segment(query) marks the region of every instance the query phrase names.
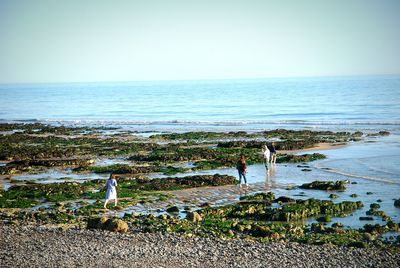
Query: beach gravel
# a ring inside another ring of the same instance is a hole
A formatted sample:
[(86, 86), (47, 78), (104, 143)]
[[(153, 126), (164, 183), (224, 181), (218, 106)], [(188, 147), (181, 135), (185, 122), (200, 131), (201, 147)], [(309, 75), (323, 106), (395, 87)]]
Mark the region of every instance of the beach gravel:
[(222, 240), (214, 238), (186, 237), (177, 235), (156, 233), (152, 234), (141, 233), (135, 234), (121, 234), (98, 230), (71, 229), (63, 230), (58, 228), (36, 227), (30, 226), (20, 227), (5, 225), (0, 225), (0, 267), (400, 267), (400, 254), (372, 248), (366, 249), (306, 245), (295, 243), (262, 243), (238, 239)]

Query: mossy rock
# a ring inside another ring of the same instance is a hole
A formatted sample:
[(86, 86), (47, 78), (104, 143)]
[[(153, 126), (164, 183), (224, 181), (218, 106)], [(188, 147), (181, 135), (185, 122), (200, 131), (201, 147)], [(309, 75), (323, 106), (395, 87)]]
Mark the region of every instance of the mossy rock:
[(372, 203), (370, 206), (371, 209), (375, 210), (380, 208), (380, 205), (376, 203)]
[(329, 197), (329, 198), (334, 199), (338, 198), (338, 195), (334, 194), (330, 194)]
[(246, 196), (242, 196), (241, 195), (240, 200), (266, 200), (271, 201), (275, 199), (275, 194), (272, 192), (269, 192), (265, 193), (257, 193), (253, 195)]
[(332, 224), (332, 228), (343, 228), (343, 224), (339, 222), (334, 223)]
[(188, 213), (187, 214), (186, 219), (187, 219), (192, 222), (200, 222), (202, 221), (202, 217), (196, 212), (190, 212)]
[(318, 222), (330, 222), (332, 221), (331, 216), (327, 215), (325, 216), (323, 216), (316, 219)]
[(398, 208), (400, 208), (400, 199), (398, 199), (394, 201), (394, 206)]
[(278, 202), (285, 203), (294, 203), (297, 201), (294, 199), (289, 197), (283, 196), (282, 196), (274, 200), (273, 201), (273, 202), (278, 203)]
[(89, 218), (87, 224), (87, 228), (90, 229), (103, 229), (104, 222), (105, 223), (108, 219), (105, 217), (97, 217), (93, 218)]
[(348, 247), (363, 248), (367, 248), (368, 246), (369, 245), (365, 242), (361, 241), (354, 241), (356, 242), (351, 242), (348, 244), (347, 245)]
[(278, 156), (276, 162), (279, 163), (302, 163), (309, 162), (322, 159), (325, 159), (326, 157), (325, 155), (318, 153), (313, 153), (313, 154), (293, 155), (288, 155)]
[(334, 181), (336, 182), (330, 181), (314, 181), (310, 183), (306, 183), (300, 186), (300, 188), (304, 189), (308, 189), (327, 190), (337, 190), (342, 191), (346, 190), (345, 184), (349, 183), (348, 182), (347, 180), (343, 180), (341, 181)]
[(180, 210), (179, 209), (177, 206), (171, 206), (172, 207), (168, 207), (166, 210), (166, 212), (171, 213), (179, 213)]

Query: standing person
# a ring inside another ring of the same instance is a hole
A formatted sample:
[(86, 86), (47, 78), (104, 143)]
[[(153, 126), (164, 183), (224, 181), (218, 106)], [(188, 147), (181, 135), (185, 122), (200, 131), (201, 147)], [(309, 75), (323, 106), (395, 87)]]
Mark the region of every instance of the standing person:
[(270, 162), (271, 164), (275, 164), (276, 162), (276, 155), (277, 153), (273, 142), (269, 144), (268, 147), (268, 148), (270, 152)]
[(107, 204), (110, 200), (114, 200), (114, 205), (117, 206), (117, 192), (116, 188), (117, 184), (116, 178), (118, 178), (113, 174), (111, 172), (110, 176), (107, 181), (106, 186), (107, 188), (105, 201), (104, 205), (104, 209), (107, 209)]
[(269, 149), (267, 145), (264, 145), (263, 150), (264, 164), (267, 172), (269, 171), (269, 167), (270, 159), (271, 154)]
[(237, 163), (237, 168), (239, 176), (239, 184), (241, 184), (242, 176), (246, 185), (247, 185), (247, 180), (245, 175), (247, 171), (247, 167), (245, 162), (245, 158), (244, 155), (241, 155), (240, 158)]

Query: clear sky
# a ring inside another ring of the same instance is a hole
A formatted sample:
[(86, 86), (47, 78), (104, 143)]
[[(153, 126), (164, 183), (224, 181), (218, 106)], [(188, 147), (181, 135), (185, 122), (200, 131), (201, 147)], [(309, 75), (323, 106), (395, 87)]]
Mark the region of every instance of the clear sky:
[(262, 1), (218, 0), (183, 1), (153, 0), (134, 1), (70, 0), (66, 1), (0, 0), (0, 83), (21, 82), (133, 81), (138, 80), (162, 80), (314, 76), (400, 74), (400, 0), (291, 0)]

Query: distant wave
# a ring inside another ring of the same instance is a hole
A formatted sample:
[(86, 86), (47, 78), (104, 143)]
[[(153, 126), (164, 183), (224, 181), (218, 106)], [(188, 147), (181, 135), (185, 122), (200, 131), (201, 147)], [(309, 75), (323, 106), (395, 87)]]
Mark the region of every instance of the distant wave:
[(34, 123), (41, 122), (41, 120), (37, 119), (17, 119), (13, 120), (5, 119), (0, 119), (0, 122), (9, 123)]
[(182, 120), (178, 119), (174, 120), (120, 120), (104, 119), (105, 120), (96, 119), (21, 119), (11, 120), (7, 119), (0, 119), (1, 122), (14, 123), (22, 122), (29, 123), (34, 123), (39, 122), (51, 124), (80, 125), (102, 125), (106, 124), (119, 125), (211, 125), (222, 126), (261, 125), (334, 125), (357, 125), (400, 126), (400, 121), (393, 121), (389, 122), (375, 121), (323, 121), (293, 120), (236, 120), (216, 121), (198, 120), (200, 121), (190, 120)]
[(323, 170), (327, 172), (342, 175), (348, 177), (359, 178), (372, 181), (381, 182), (392, 184), (396, 184), (400, 185), (400, 179), (398, 180), (394, 180), (385, 178), (369, 176), (353, 174), (354, 173), (345, 172), (341, 170), (331, 168), (327, 169), (324, 168), (326, 167), (321, 167), (321, 166), (317, 164), (317, 165), (313, 166), (318, 169)]

